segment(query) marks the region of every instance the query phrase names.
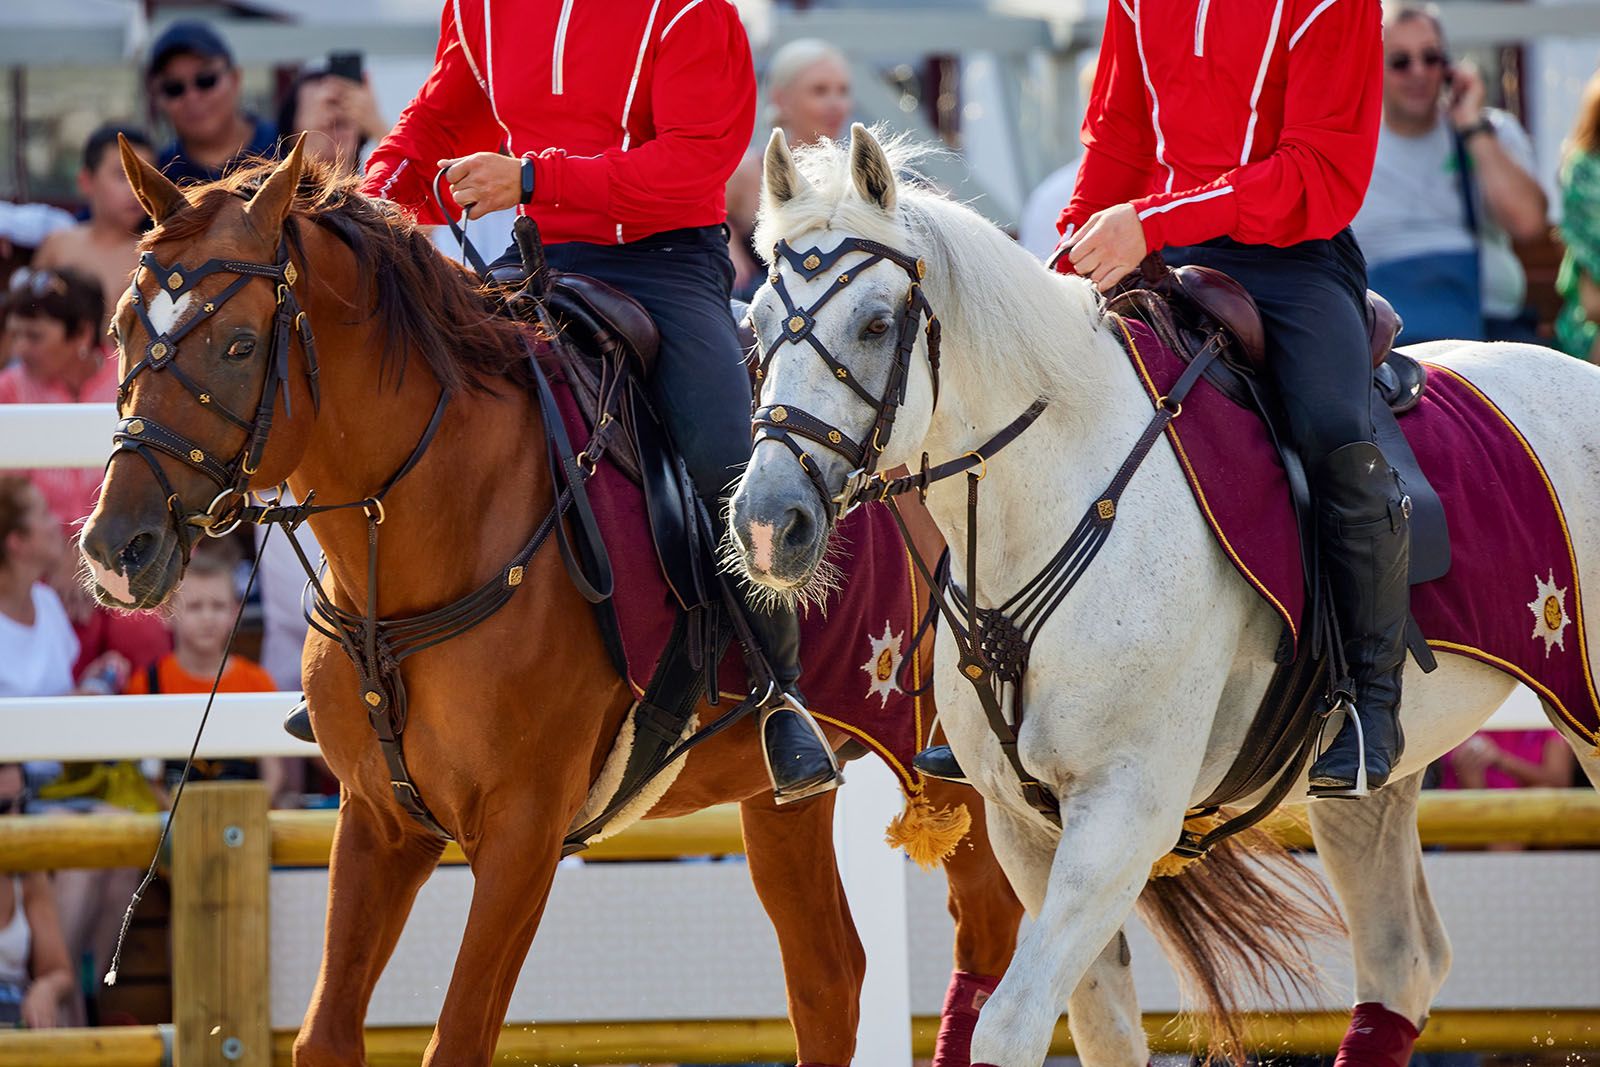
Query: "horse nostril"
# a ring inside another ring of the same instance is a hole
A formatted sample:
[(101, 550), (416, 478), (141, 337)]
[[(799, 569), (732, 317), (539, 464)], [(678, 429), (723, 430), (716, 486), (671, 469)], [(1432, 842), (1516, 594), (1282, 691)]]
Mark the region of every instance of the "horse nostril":
[(128, 541), (120, 554), (123, 573), (132, 575), (143, 568), (155, 546), (156, 537), (148, 531), (136, 535)]
[(784, 549), (793, 552), (801, 552), (809, 549), (813, 543), (816, 535), (816, 523), (807, 510), (796, 507), (788, 509), (785, 515), (786, 521), (782, 529), (779, 540)]

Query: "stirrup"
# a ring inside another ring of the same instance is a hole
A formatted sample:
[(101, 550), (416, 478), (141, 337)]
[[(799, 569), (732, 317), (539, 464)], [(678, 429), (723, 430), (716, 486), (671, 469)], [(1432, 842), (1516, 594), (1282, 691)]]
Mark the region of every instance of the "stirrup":
[(1348, 720), (1355, 724), (1358, 761), (1356, 774), (1353, 784), (1347, 785), (1342, 783), (1319, 785), (1314, 777), (1309, 781), (1308, 796), (1313, 799), (1360, 799), (1370, 795), (1364, 732), (1360, 717), (1352, 700), (1343, 697), (1324, 719), (1318, 731), (1316, 747), (1319, 756), (1325, 753), (1323, 739), (1334, 712), (1342, 711)]
[[(796, 803), (836, 789), (844, 780), (836, 756), (817, 722), (808, 709), (773, 680), (765, 692), (757, 699), (758, 721), (758, 737), (768, 777), (773, 786), (775, 803), (780, 806)], [(826, 770), (787, 788), (780, 788), (774, 773), (770, 748), (767, 742), (766, 726), (771, 716), (779, 711), (794, 712), (815, 738), (828, 763)]]

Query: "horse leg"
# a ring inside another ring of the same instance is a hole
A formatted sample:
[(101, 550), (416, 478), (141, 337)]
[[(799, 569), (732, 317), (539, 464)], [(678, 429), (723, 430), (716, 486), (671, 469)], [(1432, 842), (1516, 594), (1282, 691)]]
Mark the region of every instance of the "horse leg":
[(444, 843), (433, 835), (400, 823), (405, 817), (396, 811), (378, 811), (367, 801), (346, 791), (341, 804), (330, 857), (326, 939), (319, 972), (304, 1022), (293, 1046), (293, 1067), (353, 1067), (364, 1063), (364, 1021), (371, 993), (396, 944), (420, 886), (435, 867)]
[[(1131, 958), (1125, 933), (1119, 928), (1091, 963), (1067, 1000), (1068, 1023), (1079, 1060), (1089, 1067), (1144, 1067), (1149, 1061), (1149, 1051), (1131, 971)], [(989, 805), (986, 816), (995, 851), (1022, 902), (1037, 916), (1045, 908), (1052, 872), (1050, 839), (1039, 827)], [(1060, 997), (1050, 1001), (1047, 1025), (1052, 1029), (1060, 1004)], [(1031, 1067), (1046, 1055), (1042, 1049), (1036, 1058), (1015, 1060)]]
[(1310, 821), (1317, 852), (1342, 905), (1351, 934), (1356, 974), (1356, 1008), (1336, 1062), (1341, 1067), (1404, 1067), (1432, 1001), (1445, 980), (1451, 957), (1449, 942), (1426, 885), (1415, 813), (1422, 780), (1420, 773), (1362, 799), (1313, 802)]
[(776, 806), (769, 791), (765, 790), (741, 803), (741, 825), (752, 882), (777, 932), (787, 989), (789, 1016), (796, 1035), (799, 1067), (847, 1066), (853, 1058), (866, 962), (865, 953), (852, 920), (833, 849), (832, 831), (835, 793), (822, 794), (804, 803)]
[(955, 925), (954, 968), (943, 1007), (932, 1067), (969, 1067), (971, 1038), (981, 1006), (996, 987), (1015, 950), (1017, 933), (1023, 909), (996, 857), (989, 839), (980, 795), (966, 787), (927, 778), (924, 793), (935, 809), (965, 804), (974, 817), (967, 837), (943, 863), (947, 879), (947, 906)]
[(486, 820), (475, 834), (468, 857), (475, 880), (467, 923), (439, 1019), (422, 1061), (424, 1067), (489, 1067), (521, 967), (546, 906), (558, 862), (564, 821), (518, 805), (505, 810), (493, 821)]
[[(1017, 825), (1014, 817), (995, 822), (996, 850), (1035, 921), (1020, 943), (1012, 963), (980, 1015), (972, 1046), (975, 1067), (1036, 1067), (1047, 1056), (1057, 1017), (1070, 996), (1085, 1017), (1074, 1024), (1074, 1034), (1082, 1032), (1092, 1047), (1084, 1056), (1086, 1063), (1144, 1064), (1147, 1060), (1130, 981), (1118, 972), (1125, 969), (1120, 951), (1110, 951), (1147, 880), (1151, 864), (1162, 855), (1179, 831), (1173, 815), (1181, 814), (1186, 798), (1173, 792), (1172, 777), (1163, 780), (1122, 767), (1115, 777), (1100, 774), (1063, 800), (1064, 825), (1054, 846), (1042, 829), (1030, 824), (1016, 832), (999, 828)], [(1034, 856), (1024, 879), (1017, 878), (1018, 854), (1025, 850)], [(1127, 1024), (1107, 1025), (1107, 1013), (1127, 1017)]]

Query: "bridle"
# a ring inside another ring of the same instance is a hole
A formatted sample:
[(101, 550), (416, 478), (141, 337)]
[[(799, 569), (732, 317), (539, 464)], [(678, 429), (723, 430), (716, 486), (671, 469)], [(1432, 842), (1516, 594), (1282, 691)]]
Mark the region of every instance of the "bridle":
[[(782, 274), (775, 266), (768, 280), (786, 308), (781, 336), (766, 346), (755, 371), (759, 387), (755, 405), (760, 405), (759, 386), (780, 345), (807, 343), (839, 381), (876, 412), (868, 437), (859, 443), (841, 429), (794, 405), (755, 406), (752, 415), (753, 445), (771, 439), (789, 448), (820, 495), (831, 522), (852, 506), (876, 470), (889, 441), (898, 409), (904, 402), (918, 330), (926, 318), (927, 355), (935, 409), (939, 398), (941, 326), (920, 284), (927, 271), (924, 261), (867, 238), (847, 238), (826, 254), (815, 247), (802, 254), (780, 239), (774, 252), (809, 282), (853, 253), (865, 253), (868, 257), (840, 275), (809, 307), (799, 308), (788, 291)], [(882, 261), (892, 262), (906, 272), (911, 281), (888, 377), (881, 396), (874, 396), (815, 334), (816, 314), (869, 268)], [(843, 457), (851, 465), (841, 493), (830, 490), (815, 459), (792, 435), (803, 437)]]
[[(320, 407), (316, 350), (312, 332), (293, 292), (300, 273), (288, 254), (287, 241), (281, 241), (276, 263), (260, 263), (231, 259), (212, 259), (195, 268), (162, 264), (152, 250), (142, 253), (129, 290), (129, 299), (148, 336), (143, 355), (120, 382), (117, 400), (119, 417), (135, 380), (144, 372), (170, 373), (200, 405), (247, 434), (245, 443), (231, 460), (223, 462), (186, 436), (145, 416), (121, 416), (114, 433), (112, 459), (131, 452), (145, 461), (161, 487), (187, 563), (197, 528), (214, 537), (224, 536), (240, 523), (250, 480), (258, 471), (270, 432), (277, 393), (281, 386), (286, 416), (290, 413), (288, 361), (294, 338), (298, 337), (307, 360), (309, 389), (314, 408)], [(185, 372), (176, 362), (181, 341), (213, 316), (256, 277), (276, 283), (276, 299), (267, 366), (253, 419), (246, 419), (221, 402), (212, 391)], [(174, 303), (217, 273), (235, 274), (234, 280), (169, 333), (155, 326), (138, 285), (140, 271), (148, 271)], [(170, 456), (205, 475), (219, 490), (205, 511), (186, 510), (155, 454)]]

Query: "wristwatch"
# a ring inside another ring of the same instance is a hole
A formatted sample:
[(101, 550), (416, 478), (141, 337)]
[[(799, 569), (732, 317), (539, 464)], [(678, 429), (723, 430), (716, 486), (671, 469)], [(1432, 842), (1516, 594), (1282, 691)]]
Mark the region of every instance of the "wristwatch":
[(1455, 131), (1462, 142), (1467, 142), (1476, 135), (1483, 134), (1494, 136), (1496, 132), (1493, 123), (1487, 115), (1483, 115), (1477, 121)]
[(530, 155), (522, 157), (521, 166), (521, 188), (519, 204), (526, 205), (531, 203), (534, 195), (535, 183), (535, 171), (534, 158)]

